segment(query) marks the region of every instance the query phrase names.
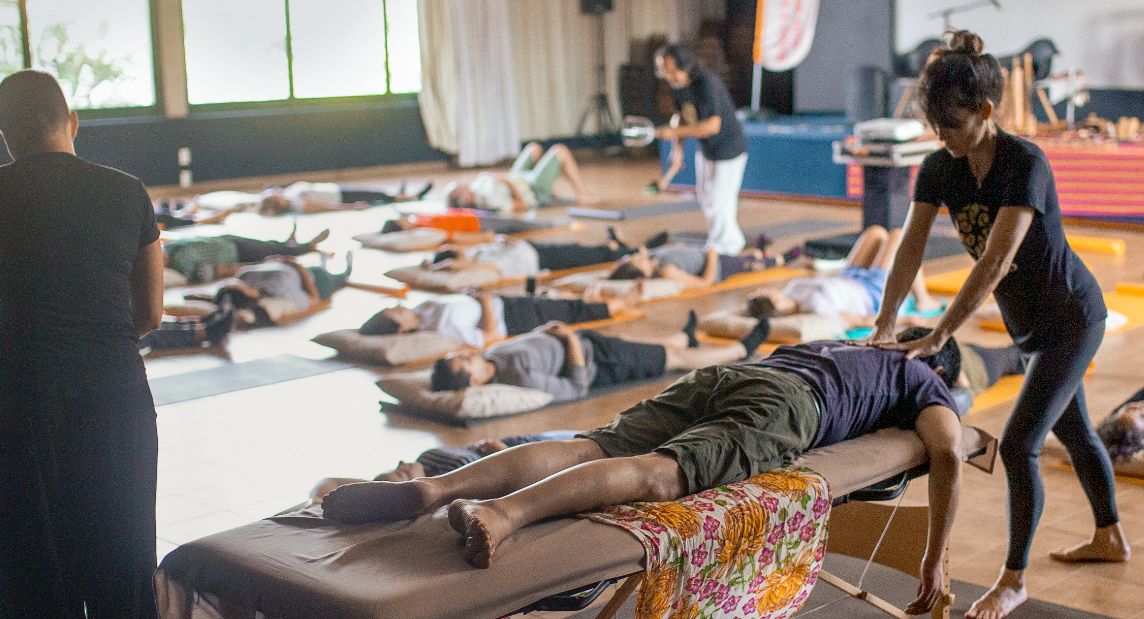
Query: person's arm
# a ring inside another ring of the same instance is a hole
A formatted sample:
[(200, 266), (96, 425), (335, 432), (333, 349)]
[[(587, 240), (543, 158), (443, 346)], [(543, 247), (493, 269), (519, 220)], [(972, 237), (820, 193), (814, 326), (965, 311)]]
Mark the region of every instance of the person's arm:
[(503, 176), (498, 179), (498, 181), (507, 187), (512, 201), (512, 208), (511, 213), (519, 213), (526, 212), (529, 210), (523, 198), (510, 181)]
[(961, 450), (961, 426), (958, 416), (949, 408), (938, 405), (931, 405), (922, 410), (914, 426), (925, 446), (929, 461), (929, 523), (926, 552), (920, 567), (920, 579), (917, 598), (906, 607), (905, 612), (912, 615), (922, 614), (932, 609), (942, 596), (946, 555), (951, 531), (959, 500), (962, 455)]
[(709, 286), (712, 283), (703, 277), (693, 275), (671, 264), (660, 265), (655, 276), (677, 282), (685, 288), (700, 288)]
[(137, 336), (141, 337), (158, 328), (163, 316), (163, 293), (164, 259), (160, 242), (156, 240), (140, 248), (134, 262), (130, 279), (132, 319)]
[(498, 327), (494, 311), (492, 305), (492, 297), (488, 290), (479, 290), (477, 296), (481, 309), (481, 317), (478, 326), (482, 333), (485, 342), (487, 343), (496, 339), (498, 335)]
[(719, 265), (719, 254), (716, 248), (707, 248), (705, 252), (705, 262), (704, 269), (700, 277), (708, 286), (715, 283), (718, 275)]
[(907, 351), (907, 358), (936, 354), (955, 331), (992, 293), (998, 284), (1010, 271), (1014, 258), (1034, 219), (1035, 211), (1031, 206), (1011, 206), (1000, 209), (986, 241), (986, 247), (961, 288), (938, 323), (928, 335), (918, 340), (897, 344), (884, 344), (885, 348)]
[(676, 127), (663, 127), (656, 129), (657, 136), (661, 139), (674, 139), (677, 143), (680, 139), (687, 138), (696, 138), (700, 139), (712, 137), (720, 132), (721, 128), (721, 118), (718, 114), (714, 114), (693, 125), (683, 125)]
[(904, 226), (902, 237), (887, 278), (879, 313), (874, 322), (874, 330), (870, 339), (870, 343), (891, 343), (895, 341), (894, 330), (899, 307), (909, 293), (912, 284), (920, 268), (927, 240), (938, 210), (936, 205), (924, 202), (913, 202), (910, 207)]

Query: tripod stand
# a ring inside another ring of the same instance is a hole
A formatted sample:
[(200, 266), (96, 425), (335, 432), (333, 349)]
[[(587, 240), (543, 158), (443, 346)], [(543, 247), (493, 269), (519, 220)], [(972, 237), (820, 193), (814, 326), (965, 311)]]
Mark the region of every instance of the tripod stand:
[(606, 66), (604, 44), (605, 40), (604, 29), (603, 12), (598, 10), (593, 12), (593, 17), (595, 21), (597, 50), (596, 67), (596, 93), (591, 96), (587, 105), (580, 117), (577, 130), (577, 137), (582, 137), (586, 135), (585, 130), (590, 118), (594, 117), (596, 128), (595, 141), (597, 150), (603, 150), (607, 141), (607, 137), (619, 132), (619, 127), (611, 109), (606, 88)]

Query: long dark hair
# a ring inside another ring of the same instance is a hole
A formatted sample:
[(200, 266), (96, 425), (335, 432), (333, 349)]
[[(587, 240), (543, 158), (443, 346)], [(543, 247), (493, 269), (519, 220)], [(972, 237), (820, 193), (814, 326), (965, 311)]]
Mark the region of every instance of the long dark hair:
[(694, 80), (700, 72), (701, 68), (698, 58), (691, 48), (681, 43), (672, 43), (663, 46), (658, 49), (655, 54), (657, 58), (671, 57), (677, 66), (681, 69), (685, 71), (690, 79)]
[(953, 127), (958, 123), (955, 111), (961, 109), (976, 111), (988, 100), (996, 107), (1000, 107), (1004, 86), (1004, 81), (999, 63), (992, 55), (984, 52), (984, 44), (979, 36), (966, 30), (946, 32), (950, 39), (948, 44), (935, 50), (930, 61), (921, 74), (915, 87), (915, 105), (922, 116), (934, 127)]

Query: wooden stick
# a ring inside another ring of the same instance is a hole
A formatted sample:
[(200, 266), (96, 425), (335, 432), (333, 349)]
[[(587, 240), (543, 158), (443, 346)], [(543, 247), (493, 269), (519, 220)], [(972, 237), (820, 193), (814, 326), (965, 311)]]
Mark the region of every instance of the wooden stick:
[(864, 601), (874, 606), (883, 612), (897, 619), (912, 619), (912, 615), (907, 615), (904, 611), (885, 600), (875, 595), (861, 589), (846, 581), (824, 570), (819, 573), (819, 579), (823, 580), (854, 598)]
[(1043, 87), (1037, 87), (1036, 92), (1039, 100), (1045, 112), (1050, 124), (1055, 125), (1060, 121)]

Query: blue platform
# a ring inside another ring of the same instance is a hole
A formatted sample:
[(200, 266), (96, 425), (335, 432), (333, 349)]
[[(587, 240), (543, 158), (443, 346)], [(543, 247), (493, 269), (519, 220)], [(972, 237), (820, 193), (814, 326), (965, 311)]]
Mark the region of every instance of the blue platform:
[[(832, 142), (843, 139), (851, 133), (852, 127), (843, 116), (827, 115), (797, 115), (776, 118), (766, 121), (745, 121), (744, 126), (748, 152), (748, 160), (743, 183), (743, 192), (801, 197), (848, 200), (846, 182), (846, 167), (832, 162)], [(684, 141), (684, 167), (676, 176), (672, 184), (673, 188), (695, 187), (694, 156), (697, 140), (689, 139)], [(659, 145), (662, 168), (666, 170), (670, 147), (670, 142), (660, 141)]]

